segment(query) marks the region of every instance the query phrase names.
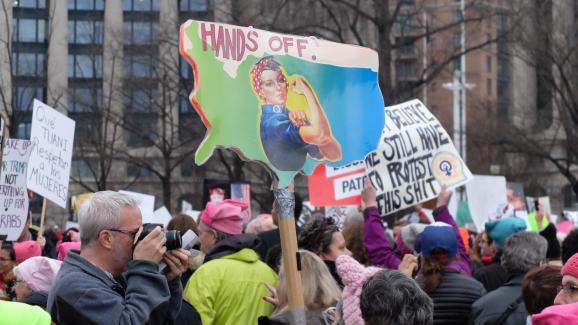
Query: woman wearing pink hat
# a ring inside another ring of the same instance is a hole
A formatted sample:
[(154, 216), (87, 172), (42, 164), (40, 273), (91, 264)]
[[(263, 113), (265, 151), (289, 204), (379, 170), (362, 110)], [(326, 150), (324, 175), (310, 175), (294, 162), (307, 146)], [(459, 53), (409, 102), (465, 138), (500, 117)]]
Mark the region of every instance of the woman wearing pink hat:
[(62, 262), (48, 257), (36, 256), (28, 259), (20, 264), (13, 270), (16, 278), (16, 283), (13, 289), (15, 290), (17, 300), (31, 305), (36, 305), (46, 309), (48, 295), (57, 274), (60, 269)]

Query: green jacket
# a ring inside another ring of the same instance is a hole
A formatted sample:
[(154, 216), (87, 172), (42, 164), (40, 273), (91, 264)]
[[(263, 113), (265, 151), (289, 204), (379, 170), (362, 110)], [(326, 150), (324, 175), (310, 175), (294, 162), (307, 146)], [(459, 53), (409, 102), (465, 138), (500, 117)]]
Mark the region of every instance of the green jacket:
[(41, 308), (37, 306), (33, 306), (18, 302), (4, 301), (0, 301), (0, 324), (23, 325), (51, 325), (51, 318), (49, 314)]
[(262, 297), (271, 294), (264, 285), (265, 281), (273, 286), (277, 285), (278, 277), (274, 271), (259, 259), (259, 255), (251, 248), (260, 241), (255, 237), (248, 235), (239, 235), (224, 240), (218, 243), (218, 247), (213, 248), (207, 256), (206, 262), (194, 273), (188, 282), (184, 291), (185, 300), (192, 304), (200, 315), (203, 325), (216, 324), (220, 325), (235, 324), (256, 324), (259, 316), (270, 316), (273, 310), (273, 305), (263, 300)]

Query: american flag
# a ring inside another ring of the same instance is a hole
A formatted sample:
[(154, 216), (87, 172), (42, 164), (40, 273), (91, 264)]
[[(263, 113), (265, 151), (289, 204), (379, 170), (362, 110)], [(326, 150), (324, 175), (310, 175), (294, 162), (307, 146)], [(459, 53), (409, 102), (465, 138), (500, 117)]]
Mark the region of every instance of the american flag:
[(244, 219), (246, 223), (252, 219), (251, 206), (251, 187), (250, 183), (245, 183), (237, 182), (235, 183), (231, 183), (231, 199), (240, 201), (244, 202), (248, 205), (248, 209), (245, 212)]

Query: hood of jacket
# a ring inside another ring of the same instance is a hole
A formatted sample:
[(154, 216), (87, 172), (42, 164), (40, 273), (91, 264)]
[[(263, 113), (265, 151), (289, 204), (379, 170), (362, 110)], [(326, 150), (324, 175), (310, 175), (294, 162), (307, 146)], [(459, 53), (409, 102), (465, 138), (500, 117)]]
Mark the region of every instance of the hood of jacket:
[[(225, 239), (216, 243), (212, 249), (209, 252), (205, 258), (204, 263), (208, 262), (212, 260), (227, 256), (227, 258), (241, 260), (249, 262), (253, 262), (259, 260), (259, 256), (255, 253), (255, 249), (260, 245), (261, 241), (256, 235), (248, 234), (240, 234)], [(235, 256), (228, 256), (233, 254)]]

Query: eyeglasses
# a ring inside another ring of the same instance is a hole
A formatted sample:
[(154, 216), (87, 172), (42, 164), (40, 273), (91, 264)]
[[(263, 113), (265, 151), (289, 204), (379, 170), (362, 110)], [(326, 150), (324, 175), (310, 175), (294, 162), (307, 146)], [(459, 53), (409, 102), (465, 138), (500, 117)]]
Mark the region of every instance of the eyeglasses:
[(562, 290), (569, 294), (576, 294), (574, 293), (578, 292), (578, 286), (573, 284), (566, 284), (557, 287), (559, 293)]
[(137, 234), (140, 229), (140, 227), (134, 230), (130, 230), (114, 229), (105, 229), (105, 230), (122, 233), (128, 235), (132, 238)]

